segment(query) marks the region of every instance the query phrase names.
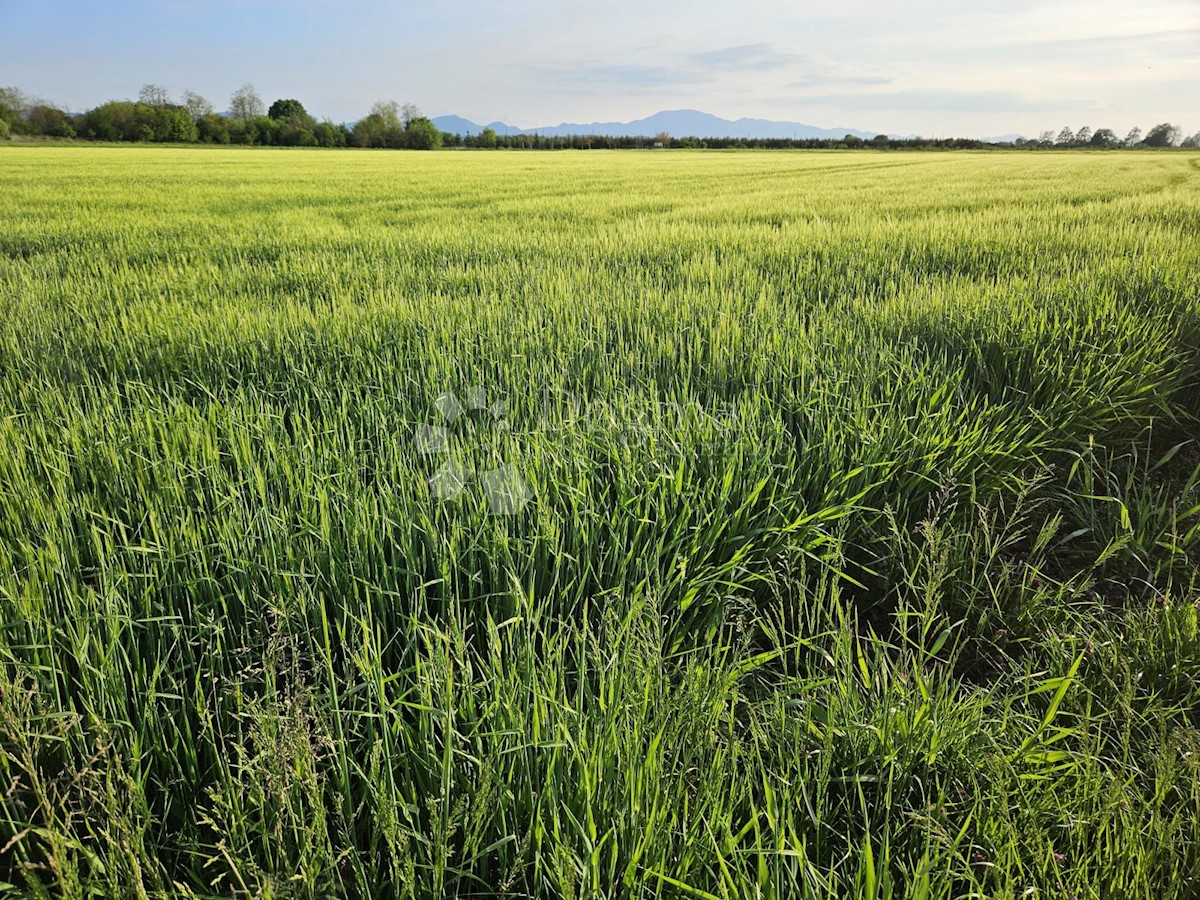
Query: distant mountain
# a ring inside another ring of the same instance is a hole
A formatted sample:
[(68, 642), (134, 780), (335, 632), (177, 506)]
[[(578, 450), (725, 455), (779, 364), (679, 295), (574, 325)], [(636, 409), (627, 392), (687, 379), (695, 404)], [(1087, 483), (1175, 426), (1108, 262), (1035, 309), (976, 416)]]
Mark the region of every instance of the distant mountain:
[(986, 143), (1012, 143), (1023, 136), (1019, 134), (1008, 134), (1010, 135), (990, 136), (980, 139)]
[(456, 115), (447, 115), (434, 118), (433, 122), (440, 130), (448, 133), (466, 135), (477, 134), (483, 129), (475, 123)]
[(685, 109), (658, 112), (648, 117), (628, 122), (561, 123), (557, 125), (522, 129), (502, 122), (495, 122), (482, 126), (456, 115), (434, 117), (433, 121), (441, 130), (466, 135), (478, 134), (486, 126), (501, 134), (537, 134), (545, 136), (587, 135), (626, 136), (652, 136), (663, 131), (675, 137), (694, 136), (698, 137), (793, 138), (841, 138), (848, 134), (867, 139), (879, 133), (848, 128), (822, 128), (802, 123), (749, 118), (730, 120), (696, 110)]

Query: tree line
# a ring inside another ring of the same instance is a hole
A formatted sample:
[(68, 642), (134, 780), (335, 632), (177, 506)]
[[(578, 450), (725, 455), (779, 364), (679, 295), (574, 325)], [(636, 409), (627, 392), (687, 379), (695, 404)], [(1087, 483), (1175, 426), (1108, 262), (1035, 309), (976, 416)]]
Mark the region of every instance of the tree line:
[(76, 115), (32, 97), (15, 88), (0, 88), (0, 139), (13, 135), (123, 142), (169, 142), (281, 146), (343, 147), (350, 146), (407, 149), (435, 149), (442, 144), (442, 132), (413, 105), (379, 100), (365, 117), (352, 126), (314, 118), (299, 100), (283, 97), (266, 106), (252, 84), (244, 85), (231, 95), (228, 112), (220, 115), (206, 98), (189, 90), (176, 99), (162, 85), (146, 84), (135, 101), (111, 101)]
[(1094, 135), (1086, 127), (1067, 138), (1048, 132), (1037, 139), (1018, 138), (1011, 142), (992, 142), (969, 138), (933, 138), (921, 137), (895, 138), (883, 134), (867, 139), (848, 134), (840, 138), (774, 138), (673, 136), (663, 133), (653, 136), (619, 136), (585, 135), (547, 136), (535, 134), (500, 135), (487, 128), (482, 134), (465, 138), (447, 134), (445, 145), (451, 146), (456, 139), (464, 146), (511, 149), (643, 149), (647, 148), (746, 149), (1101, 149), (1169, 147), (1200, 148), (1200, 132), (1181, 140), (1179, 127), (1170, 124), (1156, 125), (1142, 139), (1140, 128), (1134, 128), (1125, 140), (1118, 138), (1108, 129), (1098, 129)]
[(1016, 146), (1033, 145), (1044, 147), (1073, 148), (1092, 148), (1141, 147), (1160, 148), (1178, 146), (1189, 149), (1200, 148), (1200, 132), (1183, 138), (1181, 128), (1171, 123), (1161, 123), (1153, 127), (1143, 136), (1141, 129), (1135, 126), (1122, 138), (1109, 128), (1099, 128), (1094, 131), (1088, 126), (1081, 127), (1077, 132), (1066, 126), (1056, 134), (1051, 130), (1043, 131), (1035, 142), (1021, 138), (1015, 141)]
[(893, 138), (882, 134), (868, 140), (848, 134), (841, 138), (674, 137), (664, 133), (652, 136), (501, 134), (488, 127), (473, 136), (443, 132), (413, 104), (382, 100), (352, 126), (313, 118), (298, 99), (281, 98), (266, 106), (253, 85), (245, 84), (231, 95), (227, 113), (218, 113), (208, 99), (188, 89), (177, 99), (163, 86), (146, 84), (136, 100), (111, 101), (81, 113), (71, 113), (47, 102), (33, 98), (16, 88), (0, 88), (0, 140), (20, 136), (130, 142), (166, 142), (282, 146), (351, 147), (430, 150), (445, 147), (524, 150), (686, 148), (735, 149), (987, 149), (1002, 148), (1037, 149), (1200, 148), (1200, 131), (1186, 138), (1175, 124), (1161, 122), (1144, 133), (1136, 126), (1122, 138), (1109, 128), (1045, 131), (1036, 139), (1019, 138), (1008, 144), (961, 138)]

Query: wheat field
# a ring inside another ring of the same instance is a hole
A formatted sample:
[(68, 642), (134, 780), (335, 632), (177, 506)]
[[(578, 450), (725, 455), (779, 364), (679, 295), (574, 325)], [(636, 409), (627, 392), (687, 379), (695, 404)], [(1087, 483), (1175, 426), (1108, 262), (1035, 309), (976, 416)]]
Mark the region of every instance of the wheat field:
[(1189, 897), (1200, 891), (1200, 391), (1200, 155), (1184, 153), (386, 152), (20, 146), (0, 150), (0, 896), (50, 897)]

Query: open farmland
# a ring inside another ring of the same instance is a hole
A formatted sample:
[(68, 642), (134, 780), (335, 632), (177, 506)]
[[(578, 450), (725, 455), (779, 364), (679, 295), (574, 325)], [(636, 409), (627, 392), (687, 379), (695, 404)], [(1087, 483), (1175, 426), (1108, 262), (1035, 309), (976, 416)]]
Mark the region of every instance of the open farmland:
[(13, 146), (0, 150), (0, 877), (12, 895), (116, 896), (1007, 897), (1183, 897), (1200, 892), (1200, 451), (1200, 157), (1186, 153), (383, 153)]

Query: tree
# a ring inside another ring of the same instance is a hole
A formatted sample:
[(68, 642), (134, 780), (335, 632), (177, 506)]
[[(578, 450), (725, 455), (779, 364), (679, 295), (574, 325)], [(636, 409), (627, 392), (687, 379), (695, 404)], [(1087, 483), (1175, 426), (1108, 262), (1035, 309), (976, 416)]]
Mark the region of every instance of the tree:
[(421, 111), (417, 105), (410, 102), (406, 102), (400, 108), (400, 114), (404, 128), (407, 129), (412, 122), (417, 119), (422, 117)]
[(315, 132), (317, 125), (315, 120), (305, 109), (301, 102), (294, 99), (277, 99), (271, 106), (268, 112), (269, 119), (277, 124), (274, 136), (276, 143), (288, 146), (317, 146), (320, 142)]
[(11, 127), (18, 125), (30, 107), (30, 102), (19, 88), (12, 87), (0, 88), (0, 119), (6, 122)]
[(265, 115), (260, 115), (246, 123), (248, 141), (257, 145), (270, 146), (282, 143), (279, 139), (282, 128), (281, 123)]
[(497, 134), (494, 129), (487, 127), (481, 131), (479, 138), (479, 147), (486, 149), (495, 149), (498, 144)]
[(54, 137), (73, 138), (76, 133), (67, 114), (62, 110), (47, 104), (40, 104), (33, 107), (29, 112), (28, 118), (30, 130), (33, 134)]
[(270, 118), (278, 120), (300, 119), (304, 120), (310, 118), (302, 103), (294, 99), (278, 99), (271, 104), (267, 114)]
[(418, 116), (408, 121), (405, 130), (406, 144), (410, 149), (425, 150), (438, 149), (442, 143), (442, 133), (429, 118)]
[(395, 100), (378, 100), (372, 106), (369, 115), (377, 117), (383, 127), (389, 129), (402, 127), (401, 118), (401, 107)]
[(1078, 130), (1075, 135), (1075, 141), (1080, 144), (1086, 144), (1090, 142), (1092, 135), (1090, 127), (1085, 125)]
[(227, 144), (231, 141), (229, 121), (223, 116), (210, 112), (197, 119), (198, 139), (206, 143)]
[(87, 138), (118, 141), (191, 142), (199, 140), (201, 135), (198, 124), (184, 106), (174, 104), (160, 107), (150, 105), (139, 102), (113, 101), (90, 110), (77, 119), (79, 132)]
[(1038, 143), (1044, 145), (1051, 145), (1054, 141), (1054, 136), (1053, 132), (1049, 130), (1044, 130), (1039, 136)]
[(672, 143), (672, 138), (670, 134), (664, 131), (657, 134), (655, 138), (655, 143), (660, 144), (665, 148), (671, 147)]
[(369, 114), (355, 123), (351, 131), (351, 142), (353, 146), (368, 148), (386, 146), (383, 136), (383, 130), (377, 117)]
[(1120, 139), (1111, 129), (1105, 128), (1100, 128), (1095, 131), (1091, 138), (1089, 143), (1093, 146), (1099, 146), (1106, 147), (1115, 146), (1121, 143)]
[(1196, 132), (1195, 134), (1183, 139), (1180, 145), (1182, 148), (1195, 149), (1200, 148), (1200, 132)]
[(263, 115), (265, 110), (263, 102), (252, 84), (247, 83), (234, 92), (230, 101), (230, 115), (239, 121), (246, 122)]
[(199, 134), (196, 122), (186, 107), (174, 105), (161, 110), (160, 118), (164, 135), (164, 140), (193, 143), (198, 141)]
[(152, 140), (163, 142), (194, 142), (198, 140), (199, 134), (197, 124), (185, 107), (176, 105), (168, 105), (154, 108), (151, 123), (153, 134)]
[(87, 111), (82, 117), (81, 130), (83, 135), (91, 139), (115, 141), (131, 141), (139, 138), (141, 113), (149, 113), (149, 108), (132, 102), (124, 101), (112, 101)]
[(1147, 147), (1166, 147), (1173, 146), (1178, 143), (1180, 135), (1180, 128), (1170, 123), (1161, 123), (1150, 129), (1142, 143)]
[(1134, 146), (1140, 142), (1142, 134), (1141, 129), (1135, 125), (1127, 134), (1124, 140), (1125, 146), (1130, 147)]
[(328, 121), (324, 121), (315, 125), (313, 129), (313, 134), (318, 146), (327, 147), (346, 147), (348, 138), (348, 132), (344, 125), (337, 125)]
[(139, 102), (145, 105), (155, 107), (164, 107), (171, 104), (171, 97), (169, 91), (163, 86), (151, 83), (143, 85), (139, 94)]
[(400, 148), (407, 145), (407, 139), (401, 121), (401, 106), (392, 100), (379, 100), (373, 105), (369, 114), (355, 124), (351, 136), (354, 146), (382, 148)]
[(198, 121), (207, 116), (213, 114), (214, 110), (212, 105), (207, 99), (195, 92), (190, 90), (185, 90), (183, 94), (183, 105), (194, 120)]
[(7, 120), (0, 118), (0, 141), (10, 140), (11, 132), (10, 126)]
[(1069, 127), (1064, 126), (1057, 136), (1055, 143), (1059, 146), (1066, 146), (1071, 144), (1075, 141), (1075, 136)]

